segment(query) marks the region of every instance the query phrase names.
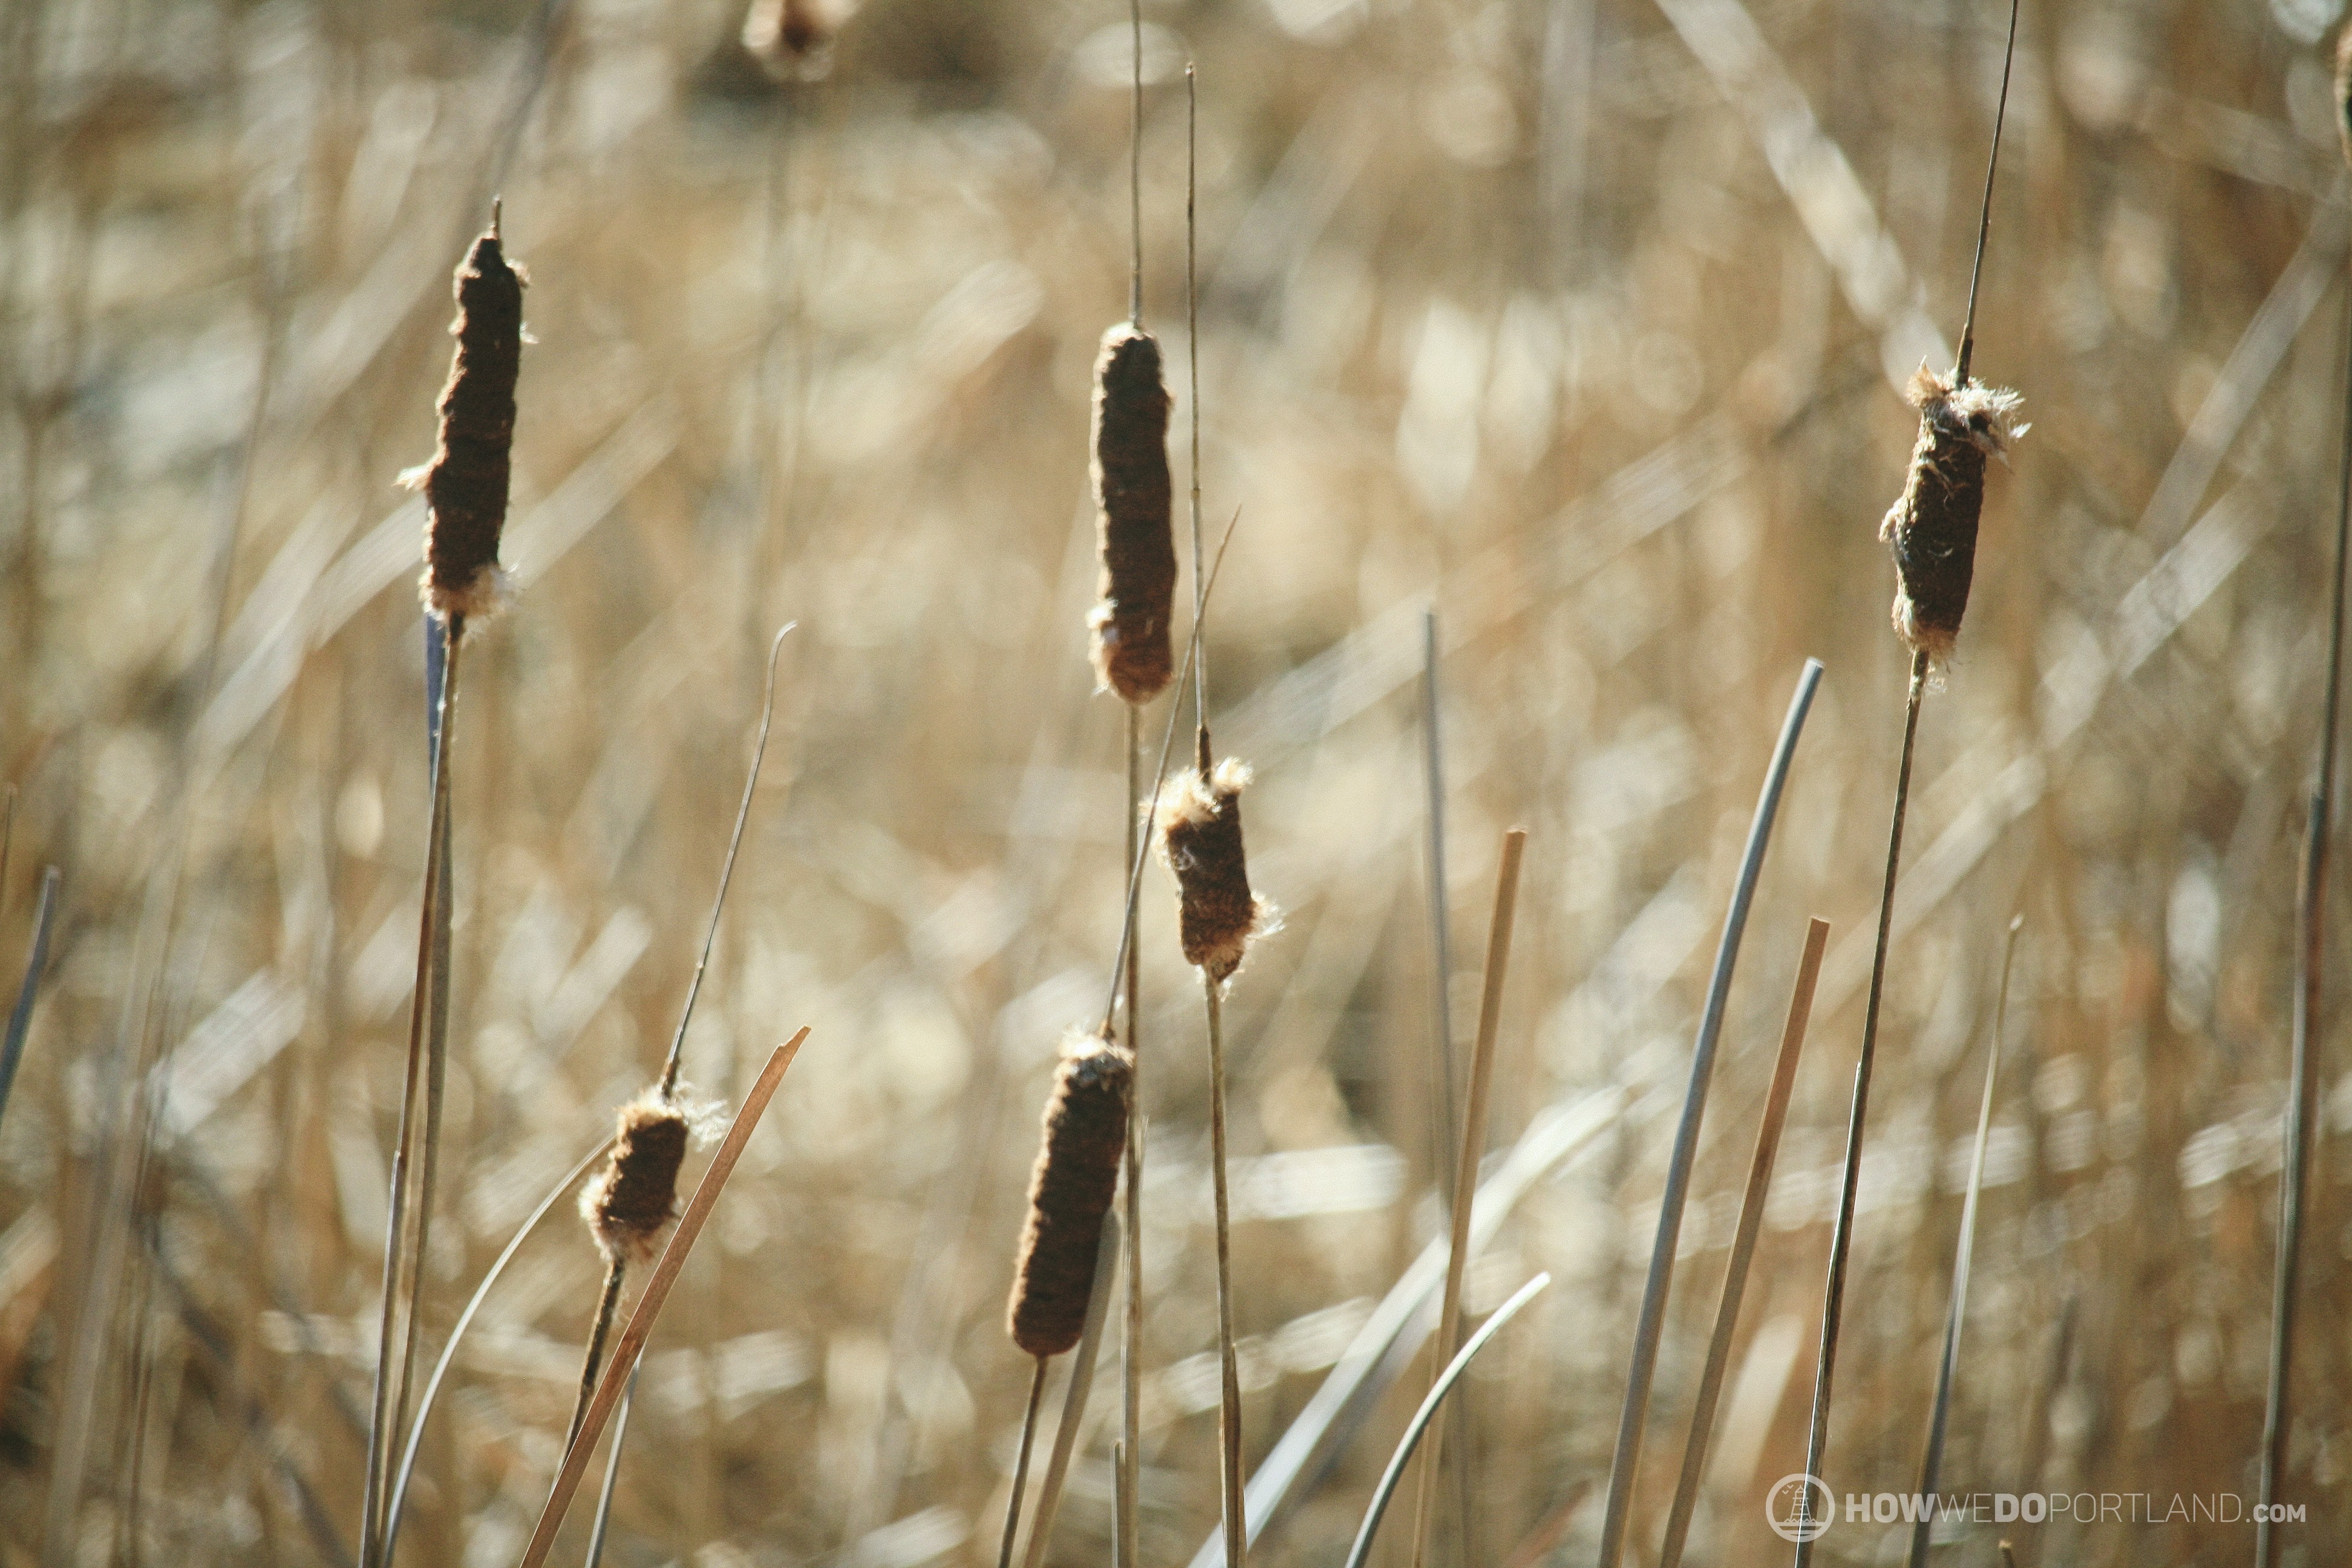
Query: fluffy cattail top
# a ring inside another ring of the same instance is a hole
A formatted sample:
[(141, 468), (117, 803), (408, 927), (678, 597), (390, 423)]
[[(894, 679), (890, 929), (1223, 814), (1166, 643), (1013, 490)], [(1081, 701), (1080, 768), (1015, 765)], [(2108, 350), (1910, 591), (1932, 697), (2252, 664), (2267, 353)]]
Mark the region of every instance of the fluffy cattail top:
[(1252, 776), (1249, 768), (1230, 757), (1208, 772), (1186, 771), (1165, 784), (1154, 807), (1160, 852), (1178, 880), (1180, 892), (1180, 939), (1185, 960), (1203, 970), (1213, 982), (1223, 983), (1240, 967), (1251, 942), (1265, 925), (1268, 910), (1252, 892), (1247, 875), (1239, 802)]
[(508, 506), (510, 450), (515, 420), (524, 275), (505, 258), (495, 222), (474, 244), (454, 276), (458, 311), (450, 330), (457, 343), (451, 373), (439, 399), (439, 437), (435, 456), (419, 477), (428, 502), (423, 596), (430, 608), (444, 615), (478, 616), (496, 608), (502, 590), (497, 555)]
[(1892, 619), (1895, 632), (1909, 647), (1940, 660), (1955, 646), (1970, 590), (1988, 456), (2004, 457), (2009, 443), (2028, 428), (2013, 420), (2020, 395), (1971, 380), (1956, 388), (1948, 379), (1923, 366), (1911, 380), (1906, 397), (1920, 412), (1920, 426), (1904, 492), (1884, 519), (1879, 536), (1890, 544), (1899, 573)]
[(688, 1142), (690, 1121), (677, 1101), (651, 1091), (620, 1109), (614, 1143), (605, 1166), (581, 1192), (580, 1209), (606, 1259), (642, 1262), (653, 1257), (662, 1231), (675, 1215), (677, 1184)]
[(1171, 401), (1163, 384), (1161, 354), (1157, 340), (1138, 325), (1122, 322), (1105, 332), (1097, 366), (1094, 395), (1092, 474), (1097, 508), (1101, 599), (1087, 617), (1094, 637), (1092, 655), (1099, 682), (1133, 705), (1147, 702), (1167, 686), (1174, 672), (1171, 631), (1176, 563), (1171, 528), (1172, 489), (1165, 445)]
[(1043, 1359), (1075, 1347), (1083, 1331), (1094, 1280), (1104, 1217), (1113, 1199), (1124, 1150), (1132, 1059), (1125, 1048), (1100, 1036), (1077, 1041), (1060, 1065), (1045, 1114), (1041, 1149), (1034, 1167), (1008, 1310), (1008, 1331), (1022, 1351)]

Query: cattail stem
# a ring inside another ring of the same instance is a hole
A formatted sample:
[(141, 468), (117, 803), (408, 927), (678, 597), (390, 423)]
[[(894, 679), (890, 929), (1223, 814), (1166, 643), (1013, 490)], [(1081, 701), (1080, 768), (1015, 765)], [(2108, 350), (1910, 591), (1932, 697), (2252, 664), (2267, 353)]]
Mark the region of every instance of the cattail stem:
[(1202, 970), (1210, 1059), (1210, 1096), (1218, 1331), (1221, 1379), (1220, 1425), (1222, 1518), (1228, 1568), (1242, 1568), (1247, 1552), (1242, 1458), (1240, 1394), (1230, 1258), (1230, 1223), (1225, 1074), (1222, 1024), (1222, 982)]
[(1011, 1568), (1023, 1499), (1048, 1365), (1048, 1357), (1037, 1356), (1022, 1426), (1015, 1468), (1013, 1472), (1000, 1550), (998, 1568)]
[[(406, 1065), (390, 1187), (378, 1338), (362, 1503), (361, 1568), (380, 1564), (392, 1435), (404, 1421), (415, 1339), (415, 1310), (421, 1295), (426, 1254), (446, 1029), (447, 890), (452, 728), (465, 623), (462, 614), (447, 616), (440, 689), (433, 712), (432, 794), (427, 829), (427, 854)], [(409, 1296), (405, 1334), (400, 1332), (404, 1284)], [(414, 1184), (409, 1173), (412, 1161), (422, 1166)], [(395, 1362), (395, 1337), (404, 1349)]]
[[(1495, 1052), (1499, 1030), (1500, 1006), (1515, 924), (1517, 898), (1527, 833), (1522, 827), (1507, 830), (1502, 841), (1465, 1120), (1462, 1130), (1453, 1190), (1457, 1195), (1451, 1211), (1451, 1236), (1433, 1372), (1433, 1387), (1455, 1352), (1459, 1342), (1463, 1289), (1470, 1247), (1473, 1203), (1458, 1194), (1475, 1194), (1478, 1165), (1484, 1152)], [(1434, 1489), (1441, 1468), (1443, 1427), (1430, 1433), (1418, 1484), (1412, 1555), (1414, 1568), (1425, 1562)]]
[[(1916, 1495), (1923, 1498), (1936, 1495), (1966, 1306), (1994, 1094), (2003, 1042), (2010, 981), (2017, 938), (2022, 923), (2022, 915), (2011, 918), (2005, 946), (1977, 1130), (1962, 1215), (1942, 1352)], [(1924, 1514), (1914, 1526), (1909, 1547), (1908, 1568), (1926, 1568), (1933, 1520)]]
[[(1905, 726), (1861, 1048), (1854, 1079), (1838, 1212), (1832, 1234), (1804, 1474), (1822, 1478), (1838, 1338), (1860, 1173), (1862, 1147), (1891, 932), (1891, 922), (1921, 701), (1927, 676), (1928, 654), (1923, 649), (1914, 651), (1907, 692)], [(1807, 1568), (1815, 1538), (1809, 1535), (1796, 1542), (1794, 1568)]]
[[(1186, 62), (1187, 118), (1187, 163), (1185, 206), (1189, 454), (1189, 510), (1193, 588), (1193, 611), (1196, 626), (1204, 611), (1206, 586), (1203, 578), (1203, 533), (1202, 513), (1198, 288), (1197, 283), (1197, 80), (1194, 64)], [(1205, 648), (1200, 652), (1194, 688), (1196, 728), (1205, 736)], [(1208, 768), (1204, 751), (1202, 769)]]
[(1658, 1568), (1679, 1568), (1711, 1442), (1716, 1408), (1728, 1364), (1744, 1289), (1762, 1226), (1770, 1179), (1805, 1037), (1829, 929), (1827, 921), (1811, 920), (1753, 1154), (1706, 1359), (1696, 1397), (1682, 1468), (1670, 1510)]
[(2346, 570), (2347, 545), (2352, 545), (2352, 306), (2347, 306), (2347, 390), (2339, 465), (2339, 504), (2332, 568), (2329, 652), (2325, 688), (2317, 776), (2309, 806), (2298, 901), (2299, 938), (2291, 1031), (2291, 1099), (2285, 1123), (2272, 1324), (2256, 1531), (2256, 1568), (2270, 1568), (2275, 1557), (2275, 1534), (2268, 1517), (2284, 1475), (2291, 1427), (2287, 1408), (2308, 1163), (2317, 1131), (2317, 1056), (2311, 1038), (2322, 1005), (2326, 895), (2347, 612)]
[(1969, 380), (1974, 342), (1973, 331), (1983, 263), (1989, 235), (1991, 199), (2012, 68), (2020, 7), (2019, 0), (2012, 0), (2004, 58), (2004, 68), (1999, 96), (1980, 213), (1980, 224), (1971, 271), (1969, 296), (1958, 353), (1954, 380), (1957, 386), (1965, 386)]
[(1132, 251), (1130, 279), (1130, 323), (1140, 329), (1142, 319), (1142, 244), (1140, 231), (1140, 155), (1143, 124), (1143, 89), (1141, 0), (1130, 0), (1132, 50), (1132, 108), (1130, 146), (1130, 219)]
[(567, 1429), (566, 1447), (577, 1436), (596, 1384), (606, 1341), (616, 1313), (626, 1268), (625, 1256), (615, 1256), (609, 1261), (600, 1298), (585, 1345), (579, 1394)]
[[(1140, 1084), (1139, 979), (1139, 953), (1134, 930), (1140, 907), (1131, 900), (1125, 912), (1125, 983), (1128, 1038), (1134, 1059), (1130, 1067), (1124, 1160), (1124, 1209), (1126, 1241), (1126, 1284), (1123, 1345), (1121, 1437), (1117, 1456), (1115, 1547), (1119, 1568), (1139, 1568), (1139, 1523), (1135, 1511), (1139, 1490), (1143, 1338), (1143, 1295), (1141, 1189), (1144, 1131)], [(1126, 865), (1138, 864), (1146, 801), (1141, 780), (1141, 723), (1139, 709), (1126, 706), (1127, 802)]]

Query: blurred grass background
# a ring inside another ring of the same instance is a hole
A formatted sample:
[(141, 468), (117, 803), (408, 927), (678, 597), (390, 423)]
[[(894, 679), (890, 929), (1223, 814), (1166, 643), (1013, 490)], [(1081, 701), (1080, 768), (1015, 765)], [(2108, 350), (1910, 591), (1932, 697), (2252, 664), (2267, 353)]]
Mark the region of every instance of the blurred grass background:
[[(845, 1567), (986, 1562), (1028, 1369), (1000, 1322), (1037, 1111), (1059, 1035), (1098, 1007), (1118, 920), (1121, 713), (1089, 689), (1081, 618), (1093, 595), (1087, 374), (1127, 297), (1127, 8), (1112, 0), (873, 0), (843, 25), (823, 80), (772, 80), (709, 3), (268, 5), (18, 0), (0, 8), (0, 769), (17, 792), (0, 955), (22, 953), (45, 865), (62, 869), (64, 913), (25, 1069), (0, 1134), (0, 1563), (335, 1562), (351, 1549), (426, 804), (421, 643), (413, 585), (422, 514), (394, 477), (432, 446), (451, 268), (495, 191), (511, 252), (530, 264), (512, 516), (522, 595), (477, 644), (463, 697), (454, 1054), (428, 1348), (535, 1201), (646, 1079), (666, 1043), (700, 937), (775, 625), (795, 617), (776, 744), (688, 1047), (701, 1092), (730, 1100), (769, 1047), (803, 1021), (814, 1034), (663, 1320), (624, 1466), (609, 1561)], [(1707, 957), (1781, 705), (1811, 654), (1826, 662), (1735, 994), (1671, 1318), (1635, 1536), (1648, 1561), (1673, 1470), (1805, 915), (1835, 923), (1694, 1555), (1729, 1563), (1780, 1551), (1762, 1499), (1799, 1468), (1906, 660), (1885, 626), (1893, 577), (1875, 536), (1915, 424), (1895, 389), (1958, 331), (2007, 9), (1994, 0), (1158, 0), (1146, 5), (1146, 315), (1181, 365), (1183, 60), (1200, 64), (1202, 480), (1212, 529), (1242, 516), (1206, 638), (1219, 745), (1255, 763), (1253, 879), (1286, 913), (1237, 984), (1228, 1016), (1244, 1217), (1234, 1237), (1253, 1462), (1442, 1217), (1432, 1194), (1434, 996), (1466, 1043), (1496, 842), (1531, 828), (1495, 1139), (1508, 1143), (1541, 1107), (1612, 1084), (1637, 1091), (1602, 1144), (1547, 1182), (1472, 1272), (1471, 1308), (1486, 1311), (1538, 1267), (1560, 1282), (1484, 1359), (1466, 1385), (1472, 1507), (1444, 1562), (1585, 1560)], [(2294, 894), (2324, 658), (2348, 226), (2322, 40), (2334, 0), (2030, 0), (1979, 312), (1979, 374), (2024, 393), (2032, 428), (1988, 505), (1974, 613), (1923, 735), (1828, 1478), (1839, 1491), (1908, 1489), (1920, 1450), (2002, 940), (2025, 915), (1946, 1489), (2242, 1495), (2250, 1508), (2262, 1417)], [(1145, 1555), (1176, 1563), (1213, 1529), (1215, 1376), (1200, 1009), (1174, 941), (1168, 883), (1147, 873), (1143, 1050), (1150, 1150)], [(598, 1263), (567, 1214), (489, 1301), (426, 1445), (412, 1560), (510, 1562), (557, 1458)], [(2350, 1165), (2323, 1153), (2315, 1195), (2285, 1497), (2310, 1506), (2285, 1561), (2315, 1565), (2347, 1551)], [(2058, 1522), (1958, 1531), (1937, 1560), (2186, 1565), (2242, 1560), (2251, 1527)], [(1419, 706), (1421, 613), (1440, 616), (1454, 952), (1431, 959)], [(1411, 1403), (1402, 1390), (1263, 1556), (1337, 1562)], [(160, 1132), (119, 1275), (93, 1272), (91, 1195), (110, 1126), (144, 1095)], [(1099, 1384), (1054, 1557), (1108, 1558), (1115, 1378)], [(50, 1500), (61, 1424), (86, 1419), (89, 1483), (60, 1515)], [(1825, 1562), (1899, 1561), (1903, 1526), (1842, 1525)], [(2352, 1130), (2352, 1075), (2325, 1062), (2330, 1134)], [(77, 1405), (69, 1367), (95, 1354), (95, 1397)]]

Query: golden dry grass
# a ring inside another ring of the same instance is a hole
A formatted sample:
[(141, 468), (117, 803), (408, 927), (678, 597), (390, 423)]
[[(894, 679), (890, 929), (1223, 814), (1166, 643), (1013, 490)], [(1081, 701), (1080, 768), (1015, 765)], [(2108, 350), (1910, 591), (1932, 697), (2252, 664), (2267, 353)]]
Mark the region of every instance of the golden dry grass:
[[(426, 805), (416, 514), (393, 486), (425, 458), (446, 363), (449, 271), (494, 188), (512, 254), (530, 264), (508, 559), (522, 584), (467, 658), (445, 1217), (426, 1351), (538, 1196), (609, 1127), (659, 1059), (700, 940), (776, 624), (796, 617), (779, 730), (686, 1063), (698, 1091), (731, 1101), (771, 1047), (814, 1026), (649, 1352), (607, 1561), (919, 1567), (984, 1560), (1030, 1370), (1000, 1321), (1037, 1109), (1063, 1033), (1101, 1006), (1121, 892), (1119, 704), (1090, 694), (1087, 378), (1127, 300), (1125, 7), (875, 0), (844, 29), (829, 79), (778, 89), (732, 42), (741, 18), (713, 4), (561, 6), (542, 88), (504, 163), (500, 130), (532, 75), (532, 6), (0, 6), (0, 774), (20, 791), (0, 959), (14, 966), (47, 864), (63, 870), (65, 917), (0, 1149), (0, 1563), (318, 1561), (350, 1542)], [(1531, 829), (1494, 1118), (1507, 1143), (1542, 1106), (1607, 1084), (1643, 1091), (1604, 1147), (1539, 1187), (1470, 1274), (1484, 1312), (1539, 1267), (1558, 1279), (1466, 1383), (1467, 1540), (1441, 1510), (1445, 1563), (1589, 1561), (1663, 1160), (1714, 936), (1769, 743), (1801, 658), (1830, 672), (1800, 757), (1740, 970), (1661, 1369), (1636, 1536), (1655, 1542), (1805, 915), (1835, 922), (1693, 1561), (1757, 1561), (1780, 1551), (1760, 1500), (1798, 1467), (1906, 663), (1875, 522), (1899, 487), (1914, 426), (1901, 382), (1958, 327), (2006, 9), (1990, 0), (1192, 0), (1148, 5), (1146, 317), (1183, 352), (1181, 55), (1201, 64), (1203, 478), (1209, 513), (1244, 510), (1208, 639), (1219, 749), (1248, 759), (1253, 882), (1286, 910), (1226, 1003), (1240, 1215), (1233, 1238), (1253, 1463), (1441, 1222), (1416, 689), (1423, 606), (1445, 642), (1456, 1036), (1499, 829)], [(1907, 1485), (1918, 1458), (1993, 988), (2009, 915), (2024, 910), (1948, 1489), (2241, 1494), (2252, 1503), (2293, 944), (2288, 931), (2324, 655), (2347, 216), (2315, 0), (2263, 6), (2039, 0), (2025, 9), (1976, 367), (2020, 389), (2033, 434), (1995, 469), (1968, 631), (1928, 700), (1830, 1456), (1841, 1492)], [(1214, 1526), (1214, 1330), (1199, 998), (1176, 951), (1171, 892), (1146, 873), (1149, 1381), (1143, 1549), (1182, 1562)], [(459, 1360), (403, 1543), (415, 1562), (509, 1563), (536, 1519), (575, 1380), (600, 1261), (568, 1219), (530, 1243)], [(2346, 1170), (2322, 1155), (2286, 1489), (2315, 1566), (2352, 1547)], [(90, 1206), (107, 1127), (150, 1089), (162, 1134), (118, 1290), (93, 1303)], [(2053, 1525), (2018, 1537), (2021, 1563), (2243, 1561), (2247, 1525)], [(1401, 1389), (1269, 1549), (1266, 1564), (1330, 1563), (1414, 1391)], [(1057, 1562), (1107, 1558), (1115, 1377), (1063, 1509)], [(75, 1343), (101, 1345), (79, 1510), (51, 1536), (48, 1504)], [(1902, 1527), (1840, 1526), (1822, 1560), (1888, 1562)], [(2352, 1076), (2325, 1058), (2326, 1126), (2352, 1130)], [(1969, 1530), (1938, 1561), (1988, 1563), (1996, 1533)]]

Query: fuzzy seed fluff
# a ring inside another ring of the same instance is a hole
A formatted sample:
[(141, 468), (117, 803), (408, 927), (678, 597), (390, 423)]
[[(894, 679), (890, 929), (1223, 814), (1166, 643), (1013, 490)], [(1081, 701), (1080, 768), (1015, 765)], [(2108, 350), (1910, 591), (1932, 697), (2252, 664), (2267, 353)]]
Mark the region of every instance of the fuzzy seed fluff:
[(1167, 782), (1155, 805), (1156, 838), (1161, 858), (1178, 879), (1180, 897), (1180, 940), (1185, 959), (1222, 984), (1240, 967), (1253, 941), (1271, 926), (1271, 910), (1254, 895), (1248, 879), (1240, 808), (1241, 795), (1253, 776), (1246, 764), (1228, 757), (1206, 775), (1190, 770)]
[(606, 1259), (642, 1263), (653, 1258), (663, 1232), (676, 1214), (677, 1184), (692, 1127), (688, 1109), (675, 1099), (652, 1090), (622, 1107), (618, 1114), (614, 1143), (604, 1168), (581, 1191), (580, 1210)]
[(1906, 397), (1920, 412), (1920, 426), (1904, 491), (1881, 523), (1880, 538), (1890, 544), (1899, 574), (1892, 619), (1895, 632), (1907, 646), (1940, 662), (1954, 647), (1969, 595), (1988, 457), (2006, 458), (2008, 446), (2029, 428), (2014, 419), (2020, 395), (1971, 381), (1958, 386), (1923, 365), (1912, 379)]

